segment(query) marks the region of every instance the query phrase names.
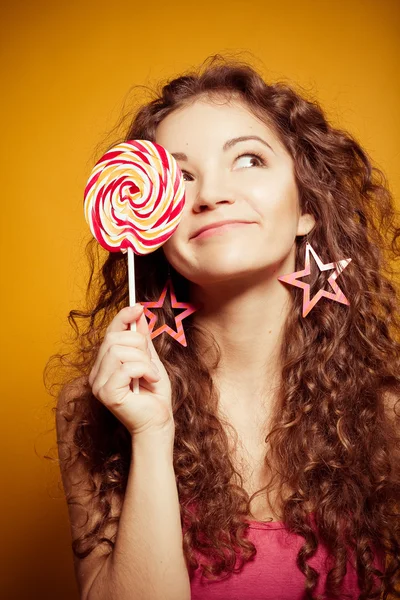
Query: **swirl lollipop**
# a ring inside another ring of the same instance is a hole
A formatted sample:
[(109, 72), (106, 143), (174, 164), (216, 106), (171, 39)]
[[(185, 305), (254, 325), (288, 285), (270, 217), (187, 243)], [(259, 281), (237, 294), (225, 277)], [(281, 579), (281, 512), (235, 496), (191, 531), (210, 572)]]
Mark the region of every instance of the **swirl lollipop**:
[(130, 248), (137, 254), (146, 254), (154, 251), (167, 241), (178, 226), (184, 205), (184, 183), (181, 171), (174, 158), (160, 145), (144, 140), (133, 140), (119, 144), (108, 151), (96, 164), (91, 174), (85, 190), (84, 199), (85, 218), (94, 236), (105, 249), (112, 252), (120, 251), (124, 253)]
[[(84, 210), (85, 218), (93, 235), (103, 248), (109, 251), (128, 253), (129, 295), (129, 305), (133, 306), (136, 302), (135, 294), (134, 253), (141, 255), (147, 254), (156, 250), (171, 237), (179, 224), (185, 201), (184, 179), (174, 158), (161, 145), (145, 140), (131, 140), (112, 147), (96, 164), (90, 176), (84, 192)], [(138, 393), (138, 383), (135, 379), (134, 392)], [(132, 328), (136, 330), (136, 323), (132, 323)]]

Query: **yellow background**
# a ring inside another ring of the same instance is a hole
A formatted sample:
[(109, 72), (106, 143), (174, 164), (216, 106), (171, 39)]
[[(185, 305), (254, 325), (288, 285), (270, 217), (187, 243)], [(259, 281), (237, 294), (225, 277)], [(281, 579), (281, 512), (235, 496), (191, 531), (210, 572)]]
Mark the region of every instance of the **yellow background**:
[(136, 84), (149, 84), (175, 75), (215, 53), (250, 51), (249, 57), (270, 80), (283, 79), (294, 82), (319, 99), (333, 122), (352, 131), (387, 175), (398, 206), (400, 186), (399, 159), (400, 120), (399, 35), (400, 2), (396, 0), (271, 0), (228, 0), (196, 2), (134, 1), (103, 2), (41, 0), (9, 3), (2, 7), (1, 34), (2, 93), (1, 163), (2, 167), (1, 254), (3, 315), (1, 365), (3, 369), (1, 434), (2, 456), (1, 530), (2, 534), (2, 597), (10, 599), (77, 600), (66, 508), (58, 483), (58, 471), (44, 456), (55, 443), (50, 399), (42, 383), (42, 371), (49, 356), (60, 348), (61, 337), (67, 332), (66, 317), (69, 309), (81, 307), (87, 275), (84, 247), (89, 235), (82, 208), (83, 189), (96, 157), (96, 147), (118, 120), (130, 88)]

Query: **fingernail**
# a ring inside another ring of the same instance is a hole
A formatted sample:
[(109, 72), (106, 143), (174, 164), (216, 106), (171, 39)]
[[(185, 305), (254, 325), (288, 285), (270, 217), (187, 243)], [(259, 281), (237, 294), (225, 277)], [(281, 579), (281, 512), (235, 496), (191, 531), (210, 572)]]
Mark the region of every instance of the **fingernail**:
[(139, 309), (143, 309), (143, 308), (142, 304), (138, 303), (137, 303), (131, 307), (131, 309), (137, 311)]

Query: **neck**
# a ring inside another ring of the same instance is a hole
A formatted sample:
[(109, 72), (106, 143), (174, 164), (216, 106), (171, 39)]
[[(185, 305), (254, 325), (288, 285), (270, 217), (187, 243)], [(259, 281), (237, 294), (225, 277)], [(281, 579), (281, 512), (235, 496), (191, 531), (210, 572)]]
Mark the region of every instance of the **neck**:
[(221, 396), (227, 395), (231, 401), (256, 407), (279, 385), (280, 373), (280, 355), (283, 328), (290, 308), (290, 293), (275, 277), (258, 275), (250, 281), (232, 280), (215, 283), (209, 286), (193, 286), (193, 298), (203, 304), (203, 308), (195, 315), (195, 323), (202, 328), (211, 331), (221, 351), (221, 359), (215, 373), (215, 377)]

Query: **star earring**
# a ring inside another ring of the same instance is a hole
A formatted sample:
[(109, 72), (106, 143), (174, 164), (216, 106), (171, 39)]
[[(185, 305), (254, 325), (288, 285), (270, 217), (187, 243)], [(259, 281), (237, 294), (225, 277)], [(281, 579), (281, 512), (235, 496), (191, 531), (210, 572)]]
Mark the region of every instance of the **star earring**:
[[(169, 334), (174, 339), (184, 346), (186, 347), (187, 345), (182, 323), (183, 319), (187, 317), (201, 307), (198, 305), (182, 302), (177, 302), (175, 292), (173, 286), (172, 281), (169, 277), (160, 296), (160, 297), (157, 301), (143, 302), (139, 303), (144, 307), (145, 316), (149, 319), (149, 328), (151, 340), (164, 332)], [(175, 317), (176, 331), (174, 330), (166, 324), (163, 325), (154, 330), (155, 325), (157, 321), (157, 315), (149, 309), (154, 308), (162, 308), (168, 291), (169, 291), (171, 304), (172, 308), (185, 309), (185, 310)]]
[[(309, 242), (307, 242), (305, 256), (305, 269), (277, 278), (283, 282), (303, 289), (303, 307), (302, 316), (306, 317), (307, 315), (322, 297), (326, 297), (333, 300), (346, 305), (350, 304), (336, 282), (336, 279), (352, 260), (351, 258), (343, 259), (336, 263), (323, 264), (316, 252), (314, 251)], [(310, 252), (311, 252), (320, 270), (323, 271), (330, 269), (335, 269), (328, 279), (328, 282), (336, 293), (332, 293), (324, 290), (319, 290), (317, 294), (310, 301), (310, 285), (306, 283), (298, 281), (300, 278), (310, 274)]]

